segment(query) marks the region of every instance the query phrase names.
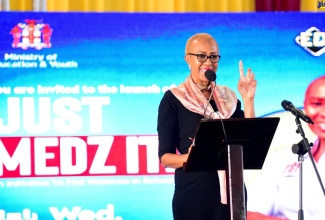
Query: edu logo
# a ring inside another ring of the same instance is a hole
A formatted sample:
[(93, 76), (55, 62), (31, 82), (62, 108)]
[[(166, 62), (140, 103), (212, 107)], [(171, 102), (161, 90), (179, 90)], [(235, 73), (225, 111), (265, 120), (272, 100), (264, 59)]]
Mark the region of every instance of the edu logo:
[(301, 32), (295, 39), (296, 43), (302, 47), (314, 56), (321, 56), (324, 52), (325, 54), (325, 32), (321, 32), (318, 28), (314, 27), (312, 27), (303, 32)]

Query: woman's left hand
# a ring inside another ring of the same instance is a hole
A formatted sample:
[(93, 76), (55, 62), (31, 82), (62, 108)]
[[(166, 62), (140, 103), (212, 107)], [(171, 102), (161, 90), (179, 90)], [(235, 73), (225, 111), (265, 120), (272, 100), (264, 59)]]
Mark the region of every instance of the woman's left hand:
[(244, 74), (243, 63), (240, 59), (239, 63), (239, 67), (240, 77), (237, 88), (244, 100), (245, 99), (254, 99), (255, 95), (256, 88), (257, 82), (255, 79), (254, 73), (252, 72), (250, 68), (247, 71), (246, 77)]

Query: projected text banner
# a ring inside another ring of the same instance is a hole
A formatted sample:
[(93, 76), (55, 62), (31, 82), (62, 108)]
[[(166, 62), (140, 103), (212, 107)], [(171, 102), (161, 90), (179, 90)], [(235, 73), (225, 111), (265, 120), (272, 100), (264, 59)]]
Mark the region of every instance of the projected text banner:
[(324, 23), (325, 15), (320, 14), (276, 13), (261, 13), (229, 14), (207, 13), (166, 14), (129, 13), (0, 13), (0, 138), (0, 201), (0, 219), (73, 219), (101, 220), (172, 219), (171, 205), (173, 190), (173, 171), (160, 166), (158, 155), (158, 141), (156, 128), (158, 105), (165, 91), (180, 84), (190, 74), (184, 59), (185, 40), (197, 32), (207, 32), (214, 36), (219, 43), (221, 58), (217, 74), (217, 84), (227, 85), (239, 94), (236, 89), (239, 76), (238, 67), (239, 60), (243, 61), (245, 69), (251, 67), (258, 81), (256, 100), (256, 112), (259, 117), (281, 110), (281, 101), (287, 99), (300, 108), (303, 103), (304, 93), (308, 83), (316, 77), (324, 74)]

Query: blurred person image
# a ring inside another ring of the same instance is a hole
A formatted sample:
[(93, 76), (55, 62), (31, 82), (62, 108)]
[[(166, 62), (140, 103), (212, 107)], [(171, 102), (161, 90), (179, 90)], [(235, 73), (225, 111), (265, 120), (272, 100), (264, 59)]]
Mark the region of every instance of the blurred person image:
[[(297, 154), (292, 153), (291, 148), (285, 148), (273, 154), (268, 164), (263, 169), (259, 175), (248, 188), (249, 197), (248, 198), (248, 220), (294, 219), (298, 219), (299, 203), (299, 171), (300, 165)], [(322, 181), (325, 181), (325, 158), (324, 154), (325, 148), (325, 75), (322, 75), (311, 82), (308, 87), (305, 93), (304, 106), (305, 113), (310, 117), (314, 124), (307, 124), (311, 131), (315, 134), (316, 138), (312, 143), (311, 152)], [(302, 198), (302, 208), (305, 219), (312, 220), (318, 220), (325, 219), (325, 196), (320, 185), (315, 171), (313, 165), (308, 153), (303, 155)]]

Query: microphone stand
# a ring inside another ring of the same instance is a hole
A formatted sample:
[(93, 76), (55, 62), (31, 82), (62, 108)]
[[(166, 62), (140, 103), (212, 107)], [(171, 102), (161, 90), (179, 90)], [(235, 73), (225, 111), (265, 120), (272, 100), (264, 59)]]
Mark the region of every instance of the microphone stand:
[(302, 187), (303, 161), (303, 155), (308, 152), (308, 154), (313, 166), (324, 195), (325, 197), (325, 190), (321, 179), (318, 171), (313, 157), (310, 151), (310, 146), (312, 146), (305, 137), (305, 134), (302, 127), (298, 115), (295, 119), (297, 127), (296, 133), (300, 133), (303, 139), (297, 144), (292, 145), (292, 152), (299, 155), (298, 157), (299, 165), (300, 163), (299, 170), (299, 205), (298, 220), (304, 220), (304, 214), (302, 206), (303, 206), (302, 191)]
[(207, 99), (207, 104), (204, 110), (204, 115), (203, 113), (204, 118), (201, 120), (209, 120), (211, 117), (212, 112), (208, 118), (207, 119), (206, 112), (208, 107), (210, 103), (210, 101), (212, 97), (214, 91), (216, 87), (216, 83), (215, 86), (212, 88), (211, 93), (208, 100)]

